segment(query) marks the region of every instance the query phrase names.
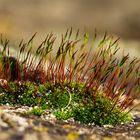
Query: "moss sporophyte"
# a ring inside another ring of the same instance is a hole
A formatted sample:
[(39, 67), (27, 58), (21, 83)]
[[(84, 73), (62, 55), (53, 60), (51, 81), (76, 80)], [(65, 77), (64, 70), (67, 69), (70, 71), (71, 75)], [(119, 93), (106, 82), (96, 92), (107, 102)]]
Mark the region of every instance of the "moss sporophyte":
[(32, 110), (32, 114), (40, 116), (45, 109), (50, 110), (55, 115), (57, 119), (66, 120), (71, 118), (82, 123), (93, 123), (97, 125), (114, 124), (131, 121), (132, 117), (130, 111), (134, 108), (132, 103), (140, 94), (140, 60), (136, 58), (130, 59), (128, 54), (124, 55), (118, 59), (116, 55), (119, 49), (118, 44), (118, 39), (116, 40), (106, 34), (104, 36), (100, 41), (97, 41), (97, 34), (94, 35), (91, 46), (89, 42), (89, 37), (87, 33), (84, 34), (83, 39), (79, 39), (79, 30), (76, 34), (72, 33), (72, 29), (68, 29), (62, 37), (61, 42), (54, 47), (59, 49), (58, 50), (55, 55), (52, 55), (54, 45), (56, 39), (52, 33), (47, 35), (46, 39), (38, 46), (34, 55), (31, 53), (34, 46), (33, 42), (35, 35), (25, 44), (22, 40), (19, 45), (19, 51), (17, 56), (10, 55), (9, 42), (1, 37), (0, 64), (0, 104), (2, 105), (6, 104), (15, 105), (38, 106), (39, 108)]

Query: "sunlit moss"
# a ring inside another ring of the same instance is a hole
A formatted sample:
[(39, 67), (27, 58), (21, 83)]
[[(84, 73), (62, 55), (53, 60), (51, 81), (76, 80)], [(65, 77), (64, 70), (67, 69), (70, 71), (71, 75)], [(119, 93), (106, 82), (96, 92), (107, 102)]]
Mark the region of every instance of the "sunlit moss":
[(1, 80), (0, 87), (0, 104), (2, 105), (7, 103), (11, 105), (17, 105), (38, 106), (42, 109), (48, 109), (59, 119), (65, 120), (66, 119), (72, 118), (83, 123), (94, 123), (98, 125), (113, 124), (130, 121), (132, 118), (128, 111), (132, 110), (127, 110), (132, 104), (134, 99), (138, 97), (140, 93), (140, 68), (140, 61), (137, 57), (131, 60), (129, 58), (129, 54), (123, 54), (118, 60), (116, 56), (119, 49), (118, 44), (118, 39), (114, 40), (112, 37), (105, 34), (101, 41), (97, 42), (97, 34), (94, 35), (92, 45), (88, 44), (89, 37), (88, 33), (84, 33), (83, 39), (79, 39), (79, 30), (73, 35), (72, 28), (66, 31), (62, 38), (61, 42), (56, 44), (58, 48), (54, 57), (52, 57), (52, 52), (55, 41), (55, 38), (53, 34), (48, 34), (46, 38), (37, 48), (34, 56), (32, 56), (32, 47), (34, 46), (33, 41), (36, 34), (34, 34), (30, 40), (25, 44), (22, 40), (19, 45), (19, 52), (16, 58), (10, 55), (9, 54), (9, 50), (8, 41), (1, 39), (2, 48), (0, 54), (0, 78), (6, 80), (4, 84)]

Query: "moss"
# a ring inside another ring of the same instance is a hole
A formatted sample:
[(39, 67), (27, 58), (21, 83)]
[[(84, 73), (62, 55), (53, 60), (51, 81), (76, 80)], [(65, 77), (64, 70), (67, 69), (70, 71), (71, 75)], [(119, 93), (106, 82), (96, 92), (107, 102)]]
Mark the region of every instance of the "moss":
[[(105, 34), (101, 41), (98, 41), (96, 32), (93, 38), (93, 43), (89, 49), (88, 41), (89, 37), (88, 33), (85, 33), (82, 40), (79, 40), (79, 30), (73, 37), (72, 28), (71, 28), (63, 35), (60, 44), (55, 43), (55, 38), (53, 34), (48, 34), (45, 40), (37, 48), (33, 57), (32, 56), (33, 41), (36, 35), (35, 33), (27, 43), (21, 41), (19, 45), (19, 52), (17, 56), (18, 60), (9, 55), (8, 41), (1, 38), (2, 49), (0, 51), (0, 79), (7, 80), (6, 84), (0, 81), (0, 104), (2, 105), (8, 103), (11, 105), (16, 105), (37, 106), (42, 109), (48, 109), (59, 119), (67, 119), (72, 118), (83, 123), (94, 123), (98, 125), (111, 124), (116, 124), (122, 122), (126, 122), (132, 119), (129, 113), (131, 109), (126, 113), (127, 108), (131, 105), (134, 99), (138, 97), (140, 92), (139, 79), (140, 79), (139, 66), (140, 62), (138, 58), (129, 59), (129, 54), (124, 54), (117, 60), (116, 54), (118, 51), (118, 39), (114, 40), (112, 37)], [(52, 55), (54, 43), (58, 49), (55, 55)], [(75, 39), (72, 38), (75, 36)]]
[(44, 109), (43, 111), (42, 109), (38, 107), (35, 107), (33, 108), (29, 111), (28, 110), (27, 115), (29, 115), (40, 116), (44, 113)]
[[(95, 103), (93, 101), (93, 95), (87, 92), (83, 84), (75, 83), (76, 82), (68, 83), (64, 83), (63, 86), (59, 83), (55, 84), (46, 83), (45, 85), (40, 85), (38, 86), (30, 82), (29, 82), (25, 84), (20, 84), (20, 87), (16, 82), (12, 82), (9, 84), (10, 90), (9, 94), (5, 92), (4, 94), (0, 96), (0, 104), (7, 104), (5, 103), (13, 104), (17, 104), (29, 106), (38, 106), (41, 108), (34, 108), (30, 111), (30, 115), (31, 114), (39, 116), (41, 115), (44, 109), (48, 109), (52, 111), (52, 112), (56, 117), (57, 119), (66, 120), (72, 118), (83, 123), (94, 123), (98, 125), (111, 124), (118, 124), (116, 123), (131, 121), (131, 115), (129, 114), (123, 115), (126, 113), (120, 111), (118, 106), (114, 106), (113, 102), (112, 102), (107, 98), (104, 95), (102, 91), (99, 91), (94, 94), (96, 94)], [(22, 86), (22, 92), (20, 91)]]
[(62, 120), (67, 120), (71, 118), (74, 118), (73, 110), (71, 109), (68, 109), (64, 110), (55, 110), (53, 113), (57, 119)]

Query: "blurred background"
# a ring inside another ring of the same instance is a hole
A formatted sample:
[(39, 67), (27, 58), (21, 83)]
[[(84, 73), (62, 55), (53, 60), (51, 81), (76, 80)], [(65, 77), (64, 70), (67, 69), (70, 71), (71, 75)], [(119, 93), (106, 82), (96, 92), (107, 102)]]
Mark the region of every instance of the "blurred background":
[(75, 30), (79, 28), (81, 32), (87, 31), (91, 34), (94, 34), (95, 27), (101, 36), (106, 30), (110, 34), (116, 37), (121, 37), (120, 43), (120, 47), (122, 47), (127, 52), (129, 52), (132, 57), (137, 56), (135, 57), (140, 57), (140, 0), (109, 0), (0, 0), (0, 31), (4, 36), (10, 40), (12, 46), (16, 46), (23, 37), (26, 42), (36, 31), (37, 33), (37, 40), (38, 42), (44, 39), (46, 35), (52, 31), (56, 35), (60, 35), (65, 32), (67, 28), (71, 27)]

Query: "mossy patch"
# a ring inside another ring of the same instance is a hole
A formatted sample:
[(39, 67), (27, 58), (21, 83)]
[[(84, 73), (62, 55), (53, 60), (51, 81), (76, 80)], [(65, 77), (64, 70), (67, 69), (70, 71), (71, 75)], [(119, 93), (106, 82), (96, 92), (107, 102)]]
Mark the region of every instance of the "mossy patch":
[[(65, 120), (72, 118), (83, 123), (93, 123), (98, 125), (111, 124), (117, 124), (117, 123), (130, 121), (132, 118), (129, 112), (135, 107), (131, 107), (126, 113), (126, 110), (131, 106), (133, 102), (140, 94), (140, 60), (137, 58), (130, 59), (128, 54), (123, 53), (118, 60), (116, 55), (119, 49), (118, 44), (118, 39), (114, 40), (112, 36), (108, 36), (106, 32), (101, 40), (98, 40), (96, 31), (93, 37), (92, 44), (89, 43), (90, 38), (88, 33), (84, 33), (83, 36), (79, 35), (79, 30), (73, 34), (73, 29), (70, 28), (63, 34), (60, 42), (55, 43), (56, 37), (51, 33), (47, 35), (47, 36), (37, 48), (32, 56), (35, 34), (31, 37), (28, 42), (21, 41), (19, 44), (19, 51), (15, 57), (11, 56), (9, 50), (9, 40), (4, 40), (1, 36), (0, 43), (2, 47), (0, 51), (0, 104), (21, 105), (30, 106), (32, 107), (37, 106), (42, 109), (48, 109), (59, 119)], [(54, 45), (58, 49), (55, 54), (52, 50)]]
[[(1, 87), (0, 90), (3, 94), (0, 95), (0, 104), (5, 104), (7, 103), (11, 105), (19, 104), (20, 105), (30, 106), (34, 107), (35, 106), (39, 106), (39, 108), (33, 108), (30, 112), (30, 114), (34, 115), (39, 116), (42, 114), (44, 109), (52, 110), (50, 111), (55, 115), (57, 119), (66, 120), (72, 118), (77, 121), (79, 121), (86, 124), (93, 123), (98, 125), (111, 124), (118, 124), (116, 123), (131, 121), (132, 117), (129, 113), (125, 115), (125, 112), (119, 110), (119, 107), (116, 103), (115, 108), (113, 102), (104, 96), (104, 93), (101, 91), (97, 91), (94, 96), (89, 92), (91, 91), (86, 91), (84, 84), (74, 83), (76, 82), (70, 83), (64, 83), (63, 86), (60, 83), (54, 84), (47, 83), (43, 85), (39, 85), (39, 86), (30, 82), (22, 83), (18, 84), (17, 82), (10, 82), (9, 85), (9, 90), (3, 90)], [(93, 101), (96, 100), (96, 102)]]
[(29, 114), (28, 115), (41, 116), (44, 112), (44, 110), (43, 109), (38, 107), (35, 107), (33, 108), (25, 114)]

